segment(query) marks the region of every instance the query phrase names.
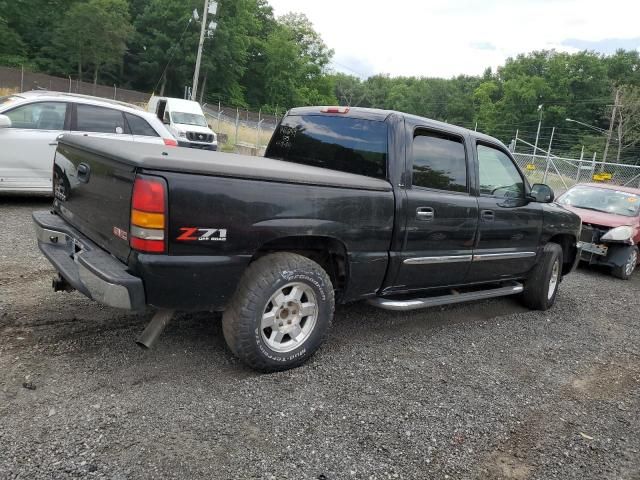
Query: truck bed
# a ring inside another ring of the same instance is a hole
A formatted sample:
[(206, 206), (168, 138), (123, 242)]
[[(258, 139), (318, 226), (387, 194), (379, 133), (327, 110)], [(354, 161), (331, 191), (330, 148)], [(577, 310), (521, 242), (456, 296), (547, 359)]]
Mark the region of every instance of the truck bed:
[(173, 148), (161, 145), (143, 144), (77, 135), (65, 135), (60, 138), (59, 143), (99, 155), (109, 152), (109, 159), (140, 169), (198, 174), (302, 184), (328, 186), (376, 191), (391, 191), (392, 187), (387, 181), (373, 178), (266, 158), (227, 153), (204, 151), (182, 148)]

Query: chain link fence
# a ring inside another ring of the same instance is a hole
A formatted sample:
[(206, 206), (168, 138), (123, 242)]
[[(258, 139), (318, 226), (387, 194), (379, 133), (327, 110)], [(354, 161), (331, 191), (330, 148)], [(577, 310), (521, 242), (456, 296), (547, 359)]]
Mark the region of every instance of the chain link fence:
[(95, 96), (103, 98), (107, 98), (134, 104), (147, 104), (151, 95), (136, 91), (119, 88), (115, 86), (96, 85), (86, 82), (74, 80), (70, 77), (66, 78), (57, 77), (40, 73), (36, 73), (21, 69), (5, 67), (0, 67), (0, 88), (3, 89), (23, 91), (36, 90), (46, 90)]
[(240, 153), (262, 156), (275, 129), (280, 118), (272, 115), (264, 115), (260, 112), (252, 112), (222, 105), (210, 106), (205, 104), (203, 109), (208, 120), (210, 127), (219, 135), (219, 143), (223, 145), (223, 149)]
[[(220, 105), (210, 105), (204, 104), (203, 109), (210, 126), (219, 136), (219, 142), (223, 150), (254, 155), (263, 155), (267, 145), (280, 118), (274, 115), (263, 115), (261, 111), (256, 112)], [(112, 87), (74, 80), (70, 77), (64, 78), (33, 72), (18, 68), (0, 67), (0, 89), (9, 92), (36, 90), (44, 90), (89, 95), (104, 98), (113, 99), (145, 107), (151, 95), (146, 93), (119, 88), (115, 85)]]
[(596, 155), (591, 159), (578, 159), (564, 158), (551, 155), (536, 155), (524, 153), (513, 153), (514, 158), (526, 175), (531, 183), (546, 183), (559, 195), (577, 183), (603, 183), (640, 188), (640, 166), (596, 161)]

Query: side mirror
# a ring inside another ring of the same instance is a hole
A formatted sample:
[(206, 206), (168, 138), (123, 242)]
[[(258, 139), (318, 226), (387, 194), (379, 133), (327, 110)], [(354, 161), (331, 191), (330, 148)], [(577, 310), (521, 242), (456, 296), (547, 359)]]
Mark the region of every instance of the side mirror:
[(553, 191), (548, 185), (542, 184), (534, 184), (531, 189), (529, 196), (529, 200), (541, 203), (551, 203), (555, 200), (555, 196)]
[(12, 127), (12, 123), (10, 118), (8, 116), (0, 114), (0, 128), (10, 128)]

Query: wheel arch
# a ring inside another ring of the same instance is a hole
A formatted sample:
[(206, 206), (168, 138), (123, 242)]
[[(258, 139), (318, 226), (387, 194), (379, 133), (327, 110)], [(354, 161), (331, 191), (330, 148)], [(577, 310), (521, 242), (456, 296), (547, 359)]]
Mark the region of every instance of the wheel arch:
[(566, 275), (571, 272), (576, 261), (577, 249), (577, 240), (575, 236), (571, 234), (564, 233), (562, 234), (557, 234), (551, 237), (548, 241), (550, 243), (555, 243), (561, 246), (563, 253), (563, 259), (562, 274)]
[(336, 301), (340, 299), (347, 287), (349, 276), (349, 265), (346, 244), (334, 237), (318, 235), (292, 235), (271, 240), (261, 245), (252, 258), (251, 262), (271, 253), (280, 252), (295, 253), (306, 257), (318, 263), (328, 274), (336, 292)]

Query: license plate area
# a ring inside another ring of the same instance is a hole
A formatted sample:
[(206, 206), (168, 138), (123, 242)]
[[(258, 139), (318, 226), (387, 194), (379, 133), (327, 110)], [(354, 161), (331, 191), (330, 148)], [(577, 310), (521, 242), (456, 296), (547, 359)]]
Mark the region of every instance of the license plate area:
[(66, 248), (69, 255), (73, 257), (78, 253), (82, 251), (83, 250), (83, 246), (81, 242), (75, 238), (71, 237), (68, 235), (66, 235)]
[(608, 252), (608, 246), (604, 244), (599, 244), (584, 242), (580, 242), (580, 246), (583, 252), (587, 252), (598, 255), (602, 256), (606, 256)]

